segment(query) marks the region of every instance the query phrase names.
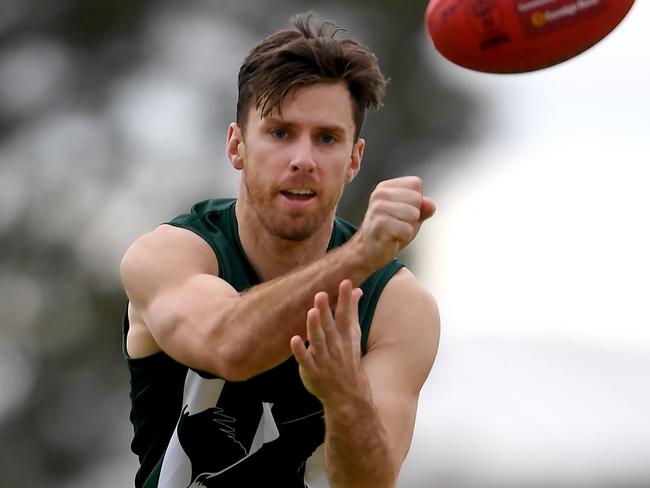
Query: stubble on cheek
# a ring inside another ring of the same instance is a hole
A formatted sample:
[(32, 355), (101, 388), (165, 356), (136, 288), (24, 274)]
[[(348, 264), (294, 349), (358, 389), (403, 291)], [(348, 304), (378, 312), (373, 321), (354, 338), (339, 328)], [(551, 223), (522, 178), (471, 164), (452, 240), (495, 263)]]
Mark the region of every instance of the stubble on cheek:
[(259, 224), (272, 235), (283, 240), (298, 242), (304, 240), (314, 235), (324, 224), (331, 211), (328, 204), (308, 211), (287, 212), (278, 208), (276, 199), (279, 195), (279, 191), (263, 188), (251, 181), (245, 181), (247, 192), (247, 202)]

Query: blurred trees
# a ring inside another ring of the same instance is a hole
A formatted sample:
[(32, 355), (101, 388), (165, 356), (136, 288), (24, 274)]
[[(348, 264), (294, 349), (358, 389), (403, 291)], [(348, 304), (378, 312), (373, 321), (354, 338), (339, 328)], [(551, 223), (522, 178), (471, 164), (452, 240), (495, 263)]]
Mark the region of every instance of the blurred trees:
[(468, 122), (475, 113), (473, 102), (441, 79), (428, 59), (433, 53), (423, 31), (424, 2), (354, 0), (259, 2), (249, 0), (172, 2), (163, 0), (59, 0), (55, 2), (5, 0), (0, 7), (0, 386), (4, 400), (0, 400), (0, 486), (70, 486), (107, 463), (116, 452), (128, 451), (128, 380), (120, 349), (120, 322), (126, 301), (116, 276), (120, 256), (132, 239), (205, 197), (234, 194), (236, 177), (224, 162), (225, 126), (234, 115), (238, 64), (254, 42), (287, 23), (293, 13), (314, 9), (344, 26), (373, 49), (391, 81), (384, 109), (368, 116), (363, 135), (368, 142), (363, 171), (347, 191), (340, 212), (357, 223), (361, 219), (369, 193), (379, 179), (415, 172), (451, 144), (461, 143), (472, 128)]

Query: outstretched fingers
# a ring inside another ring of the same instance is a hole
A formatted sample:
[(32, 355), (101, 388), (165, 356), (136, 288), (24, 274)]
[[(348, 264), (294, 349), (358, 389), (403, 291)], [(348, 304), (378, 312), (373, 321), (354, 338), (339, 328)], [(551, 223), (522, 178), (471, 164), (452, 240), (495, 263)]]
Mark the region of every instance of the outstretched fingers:
[[(329, 300), (327, 292), (318, 292), (314, 297), (314, 306), (307, 312), (306, 325), (306, 333), (309, 346), (300, 348), (295, 337), (291, 339), (292, 352), (296, 355), (296, 351), (301, 354), (303, 348), (309, 356), (313, 364), (318, 364), (318, 358), (323, 358), (328, 352), (328, 344), (336, 339), (334, 321), (329, 306)], [(296, 350), (294, 350), (294, 339), (296, 342)], [(295, 356), (299, 361), (299, 356)]]
[(361, 289), (353, 287), (352, 282), (346, 279), (341, 282), (339, 286), (339, 293), (335, 315), (336, 317), (336, 322), (340, 332), (344, 332), (349, 331), (352, 326), (358, 323), (358, 304), (363, 293)]
[(293, 336), (290, 341), (290, 347), (294, 356), (300, 365), (311, 370), (315, 369), (317, 364), (316, 357), (324, 352), (327, 347), (324, 332), (320, 324), (320, 316), (319, 311), (315, 308), (311, 308), (307, 314), (306, 325), (307, 339), (309, 346), (307, 347), (303, 341), (303, 338), (298, 335)]
[(338, 299), (335, 313), (337, 325), (342, 326), (345, 322), (349, 322), (349, 319), (352, 306), (352, 283), (350, 280), (346, 279), (339, 284)]
[(313, 358), (307, 348), (302, 337), (298, 335), (294, 335), (290, 341), (290, 346), (292, 353), (297, 361), (302, 367), (312, 370), (315, 368), (315, 364)]
[(351, 280), (347, 279), (341, 282), (339, 286), (337, 303), (334, 316), (330, 308), (329, 297), (326, 292), (319, 292), (314, 297), (314, 306), (307, 312), (306, 323), (306, 335), (309, 346), (305, 345), (304, 339), (298, 335), (293, 336), (290, 341), (290, 348), (298, 363), (305, 368), (313, 370), (331, 360), (339, 361), (343, 352), (348, 346), (344, 345), (351, 341), (358, 342), (354, 337), (358, 332), (358, 305), (362, 295), (362, 290), (353, 286)]

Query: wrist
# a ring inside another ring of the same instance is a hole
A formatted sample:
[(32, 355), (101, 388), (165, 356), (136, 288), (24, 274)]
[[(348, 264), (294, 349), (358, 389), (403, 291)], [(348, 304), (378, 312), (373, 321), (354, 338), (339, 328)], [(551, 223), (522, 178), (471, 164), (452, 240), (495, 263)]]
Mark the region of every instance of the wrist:
[(343, 260), (349, 264), (350, 266), (360, 278), (356, 283), (360, 283), (380, 267), (374, 261), (363, 241), (363, 237), (358, 232), (346, 243), (340, 248), (343, 255)]
[(325, 411), (341, 420), (351, 419), (360, 415), (364, 415), (369, 412), (374, 412), (374, 405), (369, 384), (364, 375), (360, 372), (353, 384), (346, 385), (345, 389), (337, 390), (332, 390), (327, 397), (320, 399)]

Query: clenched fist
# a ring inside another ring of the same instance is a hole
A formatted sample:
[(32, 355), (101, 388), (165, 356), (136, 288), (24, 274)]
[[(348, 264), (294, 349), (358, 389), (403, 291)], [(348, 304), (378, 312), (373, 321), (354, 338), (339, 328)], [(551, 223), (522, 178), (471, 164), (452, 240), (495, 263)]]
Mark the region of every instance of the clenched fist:
[(378, 184), (370, 196), (368, 208), (361, 226), (355, 237), (361, 245), (365, 257), (374, 268), (381, 267), (391, 259), (403, 248), (410, 243), (417, 234), (423, 222), (434, 214), (435, 207), (431, 200), (422, 196), (422, 182), (419, 177), (408, 176), (383, 181)]

